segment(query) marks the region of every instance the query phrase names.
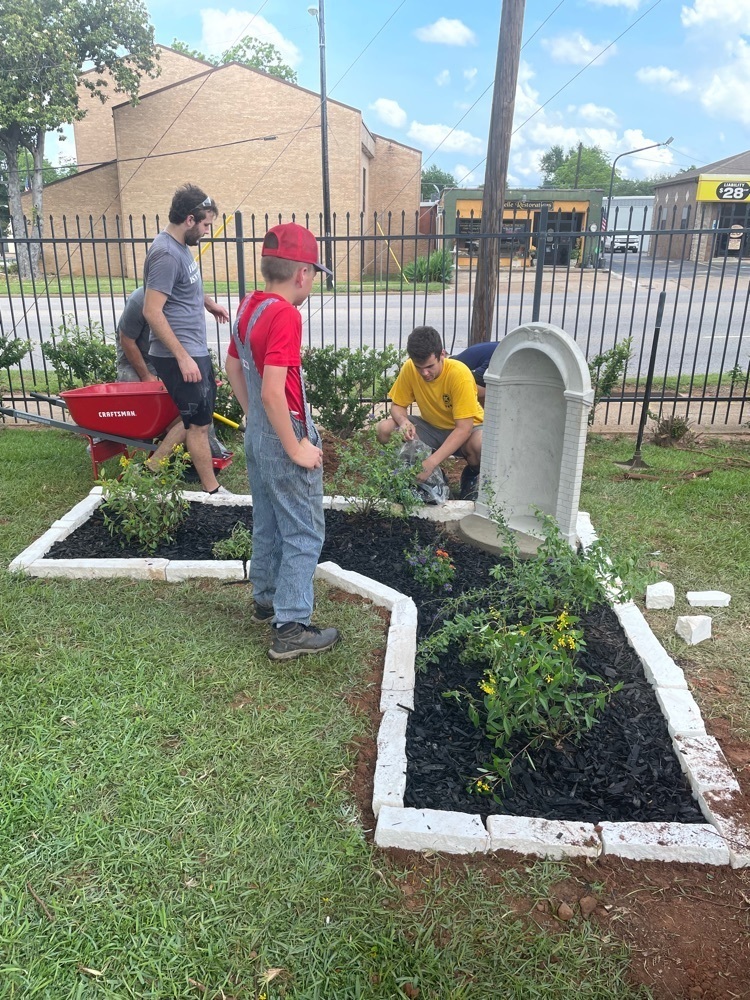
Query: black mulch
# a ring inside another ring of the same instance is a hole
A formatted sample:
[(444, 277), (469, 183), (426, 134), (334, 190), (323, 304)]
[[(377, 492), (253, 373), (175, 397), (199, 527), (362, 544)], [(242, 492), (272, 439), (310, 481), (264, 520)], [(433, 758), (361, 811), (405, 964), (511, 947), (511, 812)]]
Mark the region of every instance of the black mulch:
[[(545, 746), (533, 752), (533, 767), (522, 757), (513, 768), (512, 785), (501, 805), (465, 791), (469, 781), (491, 758), (492, 745), (468, 720), (463, 709), (441, 692), (477, 685), (482, 671), (471, 671), (454, 660), (418, 674), (414, 708), (407, 733), (408, 770), (405, 804), (412, 807), (447, 809), (483, 814), (508, 814), (589, 822), (621, 821), (702, 823), (703, 819), (675, 757), (662, 713), (611, 608), (602, 604), (582, 619), (587, 646), (583, 668), (611, 683), (622, 680), (624, 689), (614, 696), (595, 727), (577, 745)], [(402, 554), (417, 534), (422, 543), (438, 540), (436, 529), (427, 522), (353, 518), (341, 512), (326, 511), (327, 536), (321, 559), (372, 577), (413, 597), (419, 609), (421, 634), (431, 627), (440, 606), (431, 592), (413, 581)], [(228, 536), (237, 521), (252, 526), (251, 509), (191, 504), (191, 514), (175, 540), (155, 554), (161, 558), (210, 559), (215, 540)], [(98, 510), (91, 519), (51, 550), (48, 558), (131, 557), (142, 555), (138, 550), (120, 546), (108, 533)], [(457, 567), (453, 596), (486, 584), (493, 558), (449, 536), (441, 539)]]

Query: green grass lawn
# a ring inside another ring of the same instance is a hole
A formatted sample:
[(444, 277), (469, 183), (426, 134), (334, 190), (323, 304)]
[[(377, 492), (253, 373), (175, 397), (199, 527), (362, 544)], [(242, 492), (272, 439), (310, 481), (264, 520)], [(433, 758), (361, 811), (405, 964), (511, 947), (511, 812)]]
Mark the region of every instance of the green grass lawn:
[[(267, 659), (267, 632), (247, 622), (247, 588), (203, 581), (178, 585), (122, 581), (42, 581), (6, 573), (0, 569), (0, 648), (3, 706), (0, 728), (0, 998), (35, 1000), (154, 998), (381, 1000), (419, 995), (424, 1000), (469, 1000), (646, 997), (626, 983), (628, 956), (614, 938), (581, 919), (547, 930), (531, 919), (534, 901), (549, 898), (568, 872), (563, 865), (525, 861), (488, 868), (470, 861), (443, 867), (438, 858), (401, 860), (372, 848), (353, 805), (354, 741), (366, 732), (368, 721), (351, 709), (346, 695), (363, 684), (367, 653), (382, 642), (382, 626), (374, 612), (318, 594), (317, 618), (340, 626), (344, 639), (333, 655), (277, 665)], [(0, 562), (2, 566), (90, 490), (90, 467), (82, 439), (63, 432), (0, 429)], [(231, 475), (241, 479), (240, 460)]]
[[(680, 662), (705, 715), (727, 715), (740, 733), (750, 734), (750, 518), (750, 445), (746, 442), (716, 441), (696, 446), (694, 451), (643, 446), (642, 456), (650, 468), (636, 471), (652, 478), (628, 480), (614, 462), (633, 458), (634, 438), (605, 439), (590, 434), (580, 506), (590, 512), (597, 532), (608, 539), (614, 552), (630, 555), (634, 561), (631, 574), (637, 601), (643, 608), (645, 583), (668, 580), (675, 585), (676, 605), (672, 611), (648, 611), (648, 622), (668, 652)], [(689, 648), (674, 633), (676, 615), (708, 613), (712, 618), (713, 641)], [(731, 594), (730, 607), (720, 609), (692, 609), (684, 596), (688, 590), (721, 590)], [(711, 694), (710, 677), (731, 691), (717, 698)], [(693, 478), (690, 473), (712, 471)]]

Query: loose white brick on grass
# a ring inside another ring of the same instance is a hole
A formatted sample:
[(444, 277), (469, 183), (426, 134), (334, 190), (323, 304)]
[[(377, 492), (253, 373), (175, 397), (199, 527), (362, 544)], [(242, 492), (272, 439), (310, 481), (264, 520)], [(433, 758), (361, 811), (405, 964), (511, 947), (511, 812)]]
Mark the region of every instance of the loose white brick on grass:
[(670, 609), (674, 607), (675, 599), (674, 585), (666, 580), (646, 586), (646, 608), (651, 610), (660, 609)]
[(490, 841), (490, 851), (503, 850), (557, 860), (567, 857), (598, 857), (601, 852), (601, 842), (594, 825), (589, 823), (501, 815), (488, 817), (487, 825)]
[(704, 615), (697, 615), (693, 616), (678, 616), (675, 628), (676, 634), (682, 638), (688, 645), (694, 645), (711, 638), (711, 628), (712, 620), (710, 616)]
[(374, 777), (372, 812), (377, 817), (383, 806), (403, 807), (403, 797), (405, 792), (407, 763), (406, 754), (406, 730), (408, 722), (408, 715), (404, 710), (392, 709), (384, 712), (377, 738), (377, 760)]
[(687, 592), (686, 597), (689, 604), (694, 607), (728, 607), (731, 600), (731, 595), (721, 591), (712, 590), (708, 591), (691, 591)]
[(613, 609), (630, 644), (640, 659), (647, 679), (655, 687), (676, 688), (687, 689), (687, 683), (683, 671), (667, 653), (652, 631), (641, 611), (633, 602), (615, 603)]
[(431, 850), (454, 854), (485, 853), (489, 848), (489, 836), (479, 815), (435, 810), (406, 808), (402, 809), (390, 806), (380, 808), (374, 842), (381, 847), (392, 847), (418, 851)]
[(655, 693), (666, 720), (670, 736), (705, 736), (705, 726), (698, 705), (688, 690), (656, 688)]
[(165, 574), (166, 581), (170, 583), (183, 582), (193, 579), (203, 578), (236, 581), (242, 580), (245, 576), (242, 561), (238, 560), (169, 560)]
[(664, 823), (627, 823), (603, 822), (598, 828), (602, 841), (604, 855), (611, 855), (643, 861), (679, 862), (718, 865), (728, 864), (730, 860), (728, 848), (724, 840), (711, 826), (696, 824)]
[(371, 600), (376, 605), (386, 607), (389, 611), (396, 602), (403, 599), (404, 595), (393, 589), (385, 586), (358, 573), (343, 569), (333, 562), (319, 563), (315, 571), (315, 578), (349, 593), (353, 593)]
[(740, 787), (716, 739), (709, 735), (693, 737), (678, 735), (672, 741), (681, 767), (688, 777), (693, 791), (696, 796), (709, 791), (722, 791), (735, 794), (740, 794)]
[(165, 581), (168, 560), (143, 558), (121, 559), (111, 558), (109, 559), (80, 559), (38, 560), (27, 568), (29, 575), (46, 578), (91, 579), (124, 578), (143, 580)]

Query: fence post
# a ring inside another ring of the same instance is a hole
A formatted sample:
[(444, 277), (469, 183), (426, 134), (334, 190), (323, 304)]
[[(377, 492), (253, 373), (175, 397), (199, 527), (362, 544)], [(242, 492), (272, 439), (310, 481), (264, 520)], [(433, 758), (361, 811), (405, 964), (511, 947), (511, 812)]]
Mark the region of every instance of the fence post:
[(244, 253), (244, 233), (243, 228), (242, 213), (239, 211), (235, 213), (235, 239), (237, 259), (238, 289), (239, 301), (243, 299), (246, 293), (246, 283)]
[(546, 248), (546, 238), (548, 222), (548, 206), (544, 205), (541, 210), (538, 236), (537, 241), (537, 249), (535, 275), (533, 294), (532, 313), (532, 322), (538, 322), (540, 313), (541, 301), (544, 255)]

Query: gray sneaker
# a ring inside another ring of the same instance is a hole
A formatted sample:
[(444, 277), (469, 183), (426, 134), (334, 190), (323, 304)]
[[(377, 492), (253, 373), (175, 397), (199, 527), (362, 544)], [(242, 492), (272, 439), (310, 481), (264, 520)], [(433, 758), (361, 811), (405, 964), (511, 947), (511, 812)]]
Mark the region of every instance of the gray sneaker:
[(253, 609), (250, 616), (250, 621), (257, 624), (271, 623), (274, 616), (274, 609), (272, 605), (264, 605), (254, 602)]
[(334, 628), (319, 629), (312, 626), (291, 622), (274, 628), (274, 636), (271, 648), (268, 653), (269, 657), (274, 660), (286, 660), (308, 654), (325, 652), (333, 647), (340, 638), (338, 630)]

